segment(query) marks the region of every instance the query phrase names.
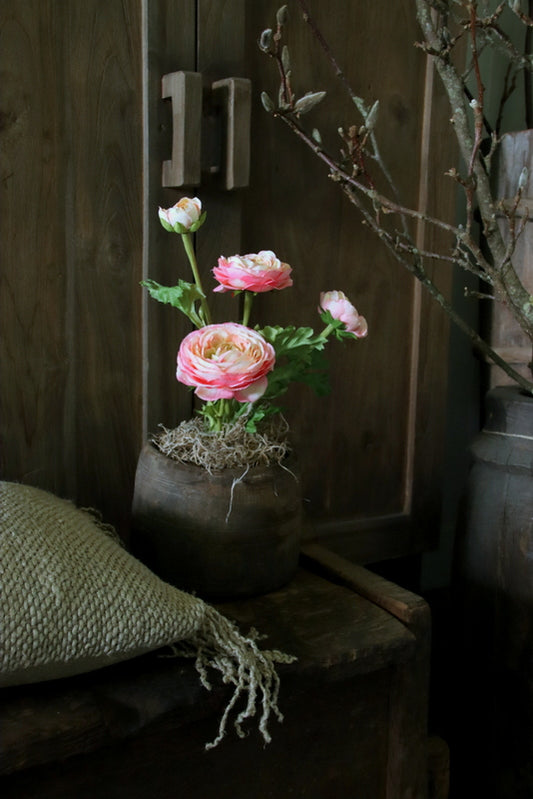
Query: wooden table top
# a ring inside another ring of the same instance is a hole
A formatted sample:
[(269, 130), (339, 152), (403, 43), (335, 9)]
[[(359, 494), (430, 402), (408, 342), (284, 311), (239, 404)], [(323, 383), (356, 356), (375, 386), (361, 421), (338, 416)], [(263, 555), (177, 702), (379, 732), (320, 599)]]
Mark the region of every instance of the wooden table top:
[[(184, 721), (218, 712), (228, 695), (228, 689), (218, 683), (216, 673), (212, 672), (216, 689), (209, 694), (201, 685), (193, 663), (182, 658), (160, 657), (166, 652), (161, 650), (90, 673), (51, 682), (2, 689), (0, 712), (0, 775), (92, 750), (135, 734), (164, 715), (182, 708)], [(329, 681), (378, 670), (408, 660), (416, 644), (415, 635), (404, 622), (387, 610), (349, 587), (337, 584), (306, 564), (286, 587), (261, 597), (216, 605), (221, 612), (236, 621), (242, 632), (247, 633), (254, 626), (262, 636), (260, 647), (279, 649), (298, 658), (291, 664), (279, 664), (278, 670), (282, 683), (291, 674)]]

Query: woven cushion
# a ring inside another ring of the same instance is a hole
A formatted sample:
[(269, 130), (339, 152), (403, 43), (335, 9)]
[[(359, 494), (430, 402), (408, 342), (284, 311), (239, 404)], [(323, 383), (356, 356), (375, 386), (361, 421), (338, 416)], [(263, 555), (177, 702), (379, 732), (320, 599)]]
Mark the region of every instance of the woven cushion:
[(278, 680), (274, 664), (294, 659), (280, 652), (259, 650), (254, 638), (242, 636), (232, 623), (204, 602), (165, 583), (126, 551), (116, 536), (89, 513), (41, 489), (0, 481), (0, 687), (63, 677), (92, 670), (171, 644), (176, 654), (193, 657), (203, 685), (210, 689), (205, 668), (211, 667), (221, 672), (224, 682), (233, 684), (235, 693), (221, 719), (217, 739), (207, 747), (215, 746), (224, 736), (229, 712), (240, 694), (249, 694), (248, 705), (233, 722), (238, 734), (242, 736), (241, 722), (256, 714), (256, 701), (263, 706), (257, 723), (266, 741), (271, 740), (266, 726), (271, 710), (279, 720), (281, 715), (277, 706)]
[(10, 685), (67, 676), (107, 665), (191, 636), (201, 625), (205, 606), (201, 601), (164, 583), (125, 550), (115, 535), (101, 526), (94, 516), (51, 494), (35, 488), (5, 482), (0, 484), (0, 609), (2, 621), (0, 661), (0, 685)]

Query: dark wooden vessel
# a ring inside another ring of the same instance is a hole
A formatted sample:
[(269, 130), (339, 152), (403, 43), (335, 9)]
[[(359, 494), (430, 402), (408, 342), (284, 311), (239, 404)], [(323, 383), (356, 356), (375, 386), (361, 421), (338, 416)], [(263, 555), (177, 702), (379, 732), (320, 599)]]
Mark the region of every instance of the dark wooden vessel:
[(510, 799), (533, 796), (533, 399), (512, 386), (500, 386), (489, 391), (486, 398), (486, 416), (484, 428), (472, 445), (473, 462), (467, 487), (465, 511), (458, 536), (457, 585), (458, 628), (462, 634), (458, 685), (461, 694), (459, 735), (461, 744), (464, 775), (473, 777), (472, 788), (497, 799)]
[(149, 442), (142, 450), (137, 467), (132, 513), (131, 547), (134, 554), (167, 582), (205, 598), (217, 600), (257, 595), (280, 588), (293, 576), (297, 568), (302, 530), (302, 510), (301, 487), (295, 464), (234, 468), (212, 473), (196, 465), (178, 462), (164, 455)]

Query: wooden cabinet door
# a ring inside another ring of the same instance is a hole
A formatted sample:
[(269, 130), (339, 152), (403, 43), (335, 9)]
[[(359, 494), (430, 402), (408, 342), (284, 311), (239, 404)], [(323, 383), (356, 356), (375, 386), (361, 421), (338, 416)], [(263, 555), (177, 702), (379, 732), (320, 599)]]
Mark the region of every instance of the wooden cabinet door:
[[(245, 208), (244, 249), (271, 247), (294, 268), (294, 289), (258, 301), (263, 323), (275, 319), (288, 323), (320, 325), (316, 312), (320, 290), (343, 289), (369, 322), (368, 338), (351, 346), (332, 346), (329, 353), (333, 391), (327, 399), (319, 399), (297, 387), (287, 399), (287, 415), (297, 439), (302, 466), (310, 535), (317, 535), (340, 551), (366, 561), (427, 549), (437, 527), (441, 446), (444, 420), (448, 325), (445, 316), (362, 223), (357, 211), (328, 176), (328, 171), (282, 122), (265, 113), (258, 98), (262, 89), (277, 98), (279, 82), (274, 65), (254, 47), (250, 51), (252, 80), (255, 89), (252, 141), (252, 179)], [(353, 89), (369, 106), (377, 99), (381, 100), (377, 132), (381, 151), (406, 204), (453, 215), (453, 194), (440, 177), (454, 162), (450, 145), (435, 133), (450, 114), (422, 52), (413, 45), (420, 38), (412, 0), (366, 2), (337, 0), (326, 3), (309, 0), (308, 6)], [(355, 108), (333, 75), (331, 66), (304, 22), (297, 3), (290, 3), (286, 37), (291, 58), (292, 85), (299, 97), (308, 91), (327, 90), (327, 97), (308, 115), (310, 128), (319, 128), (326, 149), (337, 152), (341, 145), (338, 127), (358, 123)], [(266, 0), (248, 5), (248, 41), (254, 45), (263, 29), (274, 26), (278, 3)], [(431, 244), (430, 231), (411, 229), (419, 247)], [(439, 277), (444, 292), (449, 290), (450, 274)]]
[(36, 485), (100, 510), (106, 518), (123, 528), (127, 522), (129, 498), (141, 433), (142, 398), (139, 366), (142, 360), (141, 301), (138, 285), (141, 276), (143, 183), (142, 10), (140, 2), (7, 0), (0, 5), (0, 67), (2, 75), (2, 124), (0, 134), (2, 169), (0, 221), (1, 259), (0, 316), (1, 478)]
[[(320, 290), (345, 290), (369, 321), (369, 337), (353, 346), (333, 346), (329, 353), (333, 389), (330, 397), (319, 399), (297, 386), (287, 396), (286, 414), (297, 442), (310, 535), (320, 537), (345, 553), (368, 562), (426, 548), (435, 526), (446, 371), (447, 323), (366, 229), (318, 162), (259, 103), (261, 90), (277, 91), (271, 66), (255, 45), (262, 29), (272, 25), (278, 4), (269, 0), (89, 0), (85, 2), (46, 0), (4, 0), (0, 10), (0, 60), (3, 78), (2, 128), (1, 285), (1, 477), (34, 484), (94, 507), (126, 534), (137, 455), (144, 439), (160, 425), (173, 426), (193, 412), (192, 394), (175, 380), (175, 353), (188, 326), (175, 310), (148, 299), (138, 283), (147, 276), (169, 285), (189, 273), (179, 240), (160, 227), (156, 207), (172, 205), (182, 194), (202, 198), (209, 220), (196, 237), (197, 254), (207, 285), (218, 255), (272, 249), (294, 268), (294, 288), (257, 299), (254, 322), (320, 326), (316, 310)], [(424, 56), (411, 45), (418, 37), (412, 1), (332, 0), (309, 5), (357, 91), (369, 101), (380, 97), (382, 149), (408, 201), (443, 205), (450, 200), (425, 177), (450, 167), (446, 153), (428, 148), (426, 134), (430, 109), (442, 120), (447, 114), (440, 95), (424, 101), (427, 78)], [(180, 69), (201, 72), (205, 85), (224, 77), (246, 77), (253, 80), (250, 187), (227, 192), (216, 178), (203, 177), (200, 187), (161, 188), (161, 163), (170, 155), (171, 117), (169, 104), (161, 99), (161, 75)], [(328, 66), (298, 15), (298, 3), (290, 3), (289, 33), (296, 91), (327, 89), (332, 82)], [(332, 89), (312, 118), (328, 137), (353, 114), (351, 106), (339, 113), (338, 93)], [(226, 297), (216, 304), (221, 318), (236, 314), (236, 301)]]

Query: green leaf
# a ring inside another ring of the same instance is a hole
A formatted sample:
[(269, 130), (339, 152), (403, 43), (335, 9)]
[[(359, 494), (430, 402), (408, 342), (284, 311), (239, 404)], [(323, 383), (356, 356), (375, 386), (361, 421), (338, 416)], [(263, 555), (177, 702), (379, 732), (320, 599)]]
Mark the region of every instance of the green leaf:
[(272, 344), (276, 352), (276, 356), (280, 357), (295, 349), (309, 350), (309, 352), (315, 349), (323, 349), (325, 345), (326, 341), (319, 336), (316, 336), (313, 329), (309, 327), (298, 327), (290, 326), (286, 327), (276, 326), (268, 326), (258, 330), (266, 341)]
[(328, 393), (329, 389), (329, 382), (327, 372), (327, 364), (322, 352), (327, 341), (322, 337), (315, 335), (313, 329), (308, 327), (277, 327), (266, 327), (259, 331), (268, 342), (274, 347), (276, 354), (276, 363), (275, 367), (268, 377), (268, 387), (264, 396), (266, 400), (282, 395), (287, 391), (291, 383), (298, 382), (308, 385), (320, 395)]
[(323, 311), (320, 316), (321, 319), (327, 326), (332, 328), (331, 334), (338, 340), (354, 340), (354, 334), (346, 329), (345, 323), (340, 320), (333, 317), (329, 311)]
[(178, 285), (171, 287), (163, 286), (153, 280), (149, 279), (141, 282), (141, 285), (147, 288), (152, 298), (162, 303), (169, 304), (176, 308), (186, 315), (193, 323), (196, 327), (200, 328), (206, 324), (201, 308), (197, 306), (205, 296), (202, 293), (195, 285), (179, 279)]

